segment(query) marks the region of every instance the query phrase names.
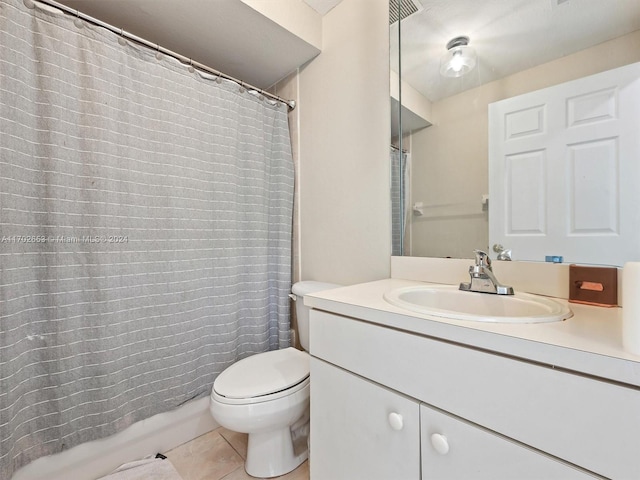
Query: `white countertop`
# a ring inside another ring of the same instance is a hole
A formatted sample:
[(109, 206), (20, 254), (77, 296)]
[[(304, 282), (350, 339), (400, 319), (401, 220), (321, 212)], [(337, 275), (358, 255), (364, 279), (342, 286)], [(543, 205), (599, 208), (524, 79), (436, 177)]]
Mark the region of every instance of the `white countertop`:
[(621, 308), (606, 308), (569, 303), (574, 316), (567, 320), (559, 322), (531, 324), (510, 324), (455, 320), (416, 313), (391, 305), (383, 299), (384, 292), (397, 288), (423, 284), (417, 281), (397, 279), (389, 279), (344, 287), (307, 295), (303, 298), (306, 306), (413, 333), (437, 338), (491, 351), (630, 385), (640, 388), (640, 358), (623, 350), (621, 337), (622, 325)]

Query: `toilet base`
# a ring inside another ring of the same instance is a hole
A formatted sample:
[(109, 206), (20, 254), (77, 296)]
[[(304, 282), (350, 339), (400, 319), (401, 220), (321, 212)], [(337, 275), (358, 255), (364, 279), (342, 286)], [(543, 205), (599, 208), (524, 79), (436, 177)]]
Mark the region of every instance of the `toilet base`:
[[(279, 476), (291, 472), (308, 458), (308, 449), (304, 448), (302, 452), (296, 453), (290, 427), (287, 427), (279, 430), (264, 432), (250, 433), (248, 437), (247, 456), (245, 464), (245, 470), (250, 476), (266, 478)], [(306, 448), (306, 439), (304, 439), (303, 443)], [(296, 446), (303, 442), (296, 441)]]

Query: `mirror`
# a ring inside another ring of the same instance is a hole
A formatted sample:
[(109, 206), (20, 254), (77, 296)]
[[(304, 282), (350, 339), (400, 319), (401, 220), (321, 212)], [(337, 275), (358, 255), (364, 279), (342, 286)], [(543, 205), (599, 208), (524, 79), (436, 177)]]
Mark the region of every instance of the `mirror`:
[[(390, 20), (392, 101), (398, 101), (399, 118), (392, 120), (393, 144), (405, 153), (406, 161), (394, 164), (392, 177), (400, 186), (393, 193), (397, 218), (394, 227), (394, 254), (437, 257), (471, 258), (473, 249), (484, 248), (497, 258), (489, 237), (489, 217), (501, 199), (489, 197), (489, 104), (586, 77), (640, 61), (640, 3), (636, 0), (499, 0), (479, 4), (474, 0), (391, 0), (390, 7), (401, 21)], [(470, 48), (475, 51), (475, 59), (463, 59), (456, 68), (462, 71), (475, 60), (475, 65), (461, 76), (445, 76), (440, 69), (446, 55), (457, 56), (446, 48), (449, 42), (452, 50)], [(552, 245), (548, 255), (564, 254), (564, 261), (575, 263), (603, 263), (554, 251)], [(511, 258), (531, 260), (514, 249)], [(622, 258), (617, 264), (640, 258)]]

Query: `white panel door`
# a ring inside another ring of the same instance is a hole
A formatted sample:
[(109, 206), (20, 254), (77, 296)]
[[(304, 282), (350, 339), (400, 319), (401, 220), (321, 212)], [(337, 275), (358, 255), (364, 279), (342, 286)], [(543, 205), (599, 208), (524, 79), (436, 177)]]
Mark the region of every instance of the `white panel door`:
[(640, 261), (640, 62), (623, 67), (494, 103), (489, 106), (489, 244), (500, 244), (513, 251), (513, 259), (543, 261), (547, 255), (560, 255), (568, 262), (621, 265), (626, 261)]
[(311, 407), (310, 476), (314, 480), (420, 480), (420, 431), (419, 404), (411, 399), (315, 358), (311, 356)]

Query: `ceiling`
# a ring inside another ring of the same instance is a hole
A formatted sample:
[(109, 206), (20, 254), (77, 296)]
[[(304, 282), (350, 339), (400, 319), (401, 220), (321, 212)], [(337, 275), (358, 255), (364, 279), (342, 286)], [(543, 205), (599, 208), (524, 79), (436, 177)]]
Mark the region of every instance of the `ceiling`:
[[(459, 92), (559, 58), (640, 29), (640, 0), (482, 0), (415, 0), (423, 9), (401, 21), (402, 49), (402, 78), (432, 102)], [(446, 51), (445, 45), (450, 39), (462, 35), (470, 36), (470, 45), (477, 51), (478, 65), (474, 71), (460, 78), (446, 79), (439, 74), (439, 59)], [(391, 66), (398, 65), (398, 23), (391, 26)]]
[[(240, 0), (59, 0), (62, 4), (154, 43), (261, 89), (266, 89), (320, 53), (318, 49), (259, 13)], [(330, 8), (337, 0), (305, 0), (310, 4), (316, 4), (315, 8)]]
[(322, 15), (324, 15), (327, 13), (343, 0), (303, 0), (307, 4), (317, 12)]

